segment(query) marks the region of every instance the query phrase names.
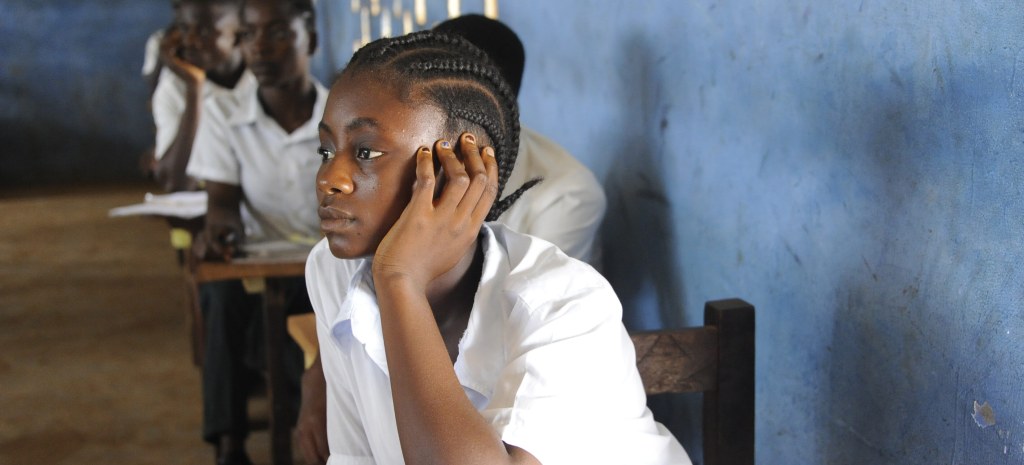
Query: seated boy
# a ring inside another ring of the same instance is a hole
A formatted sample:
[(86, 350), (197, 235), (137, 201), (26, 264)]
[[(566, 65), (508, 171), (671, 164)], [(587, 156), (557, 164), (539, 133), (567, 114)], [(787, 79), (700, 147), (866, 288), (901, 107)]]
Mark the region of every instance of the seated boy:
[[(317, 44), (312, 0), (282, 2), (271, 0), (247, 0), (242, 11), (241, 50), (258, 84), (258, 90), (240, 101), (233, 114), (222, 114), (223, 109), (210, 102), (203, 110), (216, 117), (202, 120), (186, 174), (204, 181), (209, 197), (205, 228), (196, 238), (194, 252), (206, 259), (230, 259), (241, 241), (316, 239), (320, 237), (315, 191), (310, 186), (321, 163), (316, 154), (318, 143), (317, 124), (323, 112), (327, 92), (309, 72), (309, 60)], [(205, 284), (200, 289), (207, 344), (203, 368), (204, 438), (217, 446), (218, 464), (249, 464), (243, 445), (248, 432), (246, 405), (247, 381), (247, 347), (254, 342), (246, 339), (244, 329), (256, 323), (258, 299), (246, 294), (239, 281), (224, 281)], [(303, 278), (296, 278), (286, 289), (289, 313), (311, 312)], [(302, 369), (300, 350), (291, 342), (292, 353), (286, 361), (296, 385)], [(243, 204), (250, 215), (240, 215)]]
[[(233, 113), (238, 101), (255, 91), (255, 79), (247, 73), (238, 43), (237, 31), (239, 26), (238, 12), (241, 0), (177, 0), (175, 4), (175, 21), (163, 37), (160, 47), (160, 61), (163, 65), (151, 102), (156, 131), (156, 140), (152, 170), (155, 178), (164, 190), (170, 192), (195, 189), (195, 183), (185, 175), (200, 119)], [(205, 102), (219, 108), (219, 112), (203, 112)]]

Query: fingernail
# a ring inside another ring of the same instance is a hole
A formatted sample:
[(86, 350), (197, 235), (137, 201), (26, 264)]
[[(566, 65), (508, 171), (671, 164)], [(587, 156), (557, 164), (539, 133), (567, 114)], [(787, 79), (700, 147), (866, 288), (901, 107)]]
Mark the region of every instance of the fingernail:
[(446, 140), (442, 140), (440, 144), (441, 147), (447, 149), (451, 147), (450, 143)]
[(484, 154), (488, 156), (493, 157), (495, 156), (493, 148), (489, 147), (485, 147), (484, 151), (483, 149)]
[(466, 135), (465, 133), (464, 140), (465, 140), (471, 143), (476, 143), (475, 138), (472, 134), (468, 133)]

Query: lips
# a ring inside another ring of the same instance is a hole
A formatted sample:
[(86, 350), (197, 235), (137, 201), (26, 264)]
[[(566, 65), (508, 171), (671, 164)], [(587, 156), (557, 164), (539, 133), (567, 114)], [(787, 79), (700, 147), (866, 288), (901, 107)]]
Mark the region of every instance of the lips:
[(330, 207), (322, 206), (318, 208), (318, 214), (321, 220), (321, 230), (325, 232), (331, 232), (349, 228), (356, 222), (356, 218), (350, 214), (346, 212)]

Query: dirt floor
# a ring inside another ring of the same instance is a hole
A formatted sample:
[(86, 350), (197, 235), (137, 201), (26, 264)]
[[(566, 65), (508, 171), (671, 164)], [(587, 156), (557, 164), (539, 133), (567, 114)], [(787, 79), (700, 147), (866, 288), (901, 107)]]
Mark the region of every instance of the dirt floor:
[[(109, 208), (140, 202), (148, 186), (116, 186), (0, 193), (0, 465), (45, 464), (213, 464), (212, 449), (200, 440), (200, 379), (191, 359), (181, 273), (169, 242), (168, 229), (161, 220), (141, 217), (107, 218)], [(269, 464), (266, 432), (255, 432), (247, 448), (256, 464)]]

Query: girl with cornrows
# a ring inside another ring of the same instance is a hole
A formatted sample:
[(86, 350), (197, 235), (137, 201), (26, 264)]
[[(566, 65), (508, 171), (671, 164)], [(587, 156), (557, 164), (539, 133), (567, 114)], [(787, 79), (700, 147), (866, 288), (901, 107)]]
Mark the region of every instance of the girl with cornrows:
[(635, 363), (633, 348), (621, 321), (621, 306), (607, 282), (588, 265), (568, 257), (551, 244), (491, 222), (531, 186), (529, 182), (504, 199), (496, 199), (513, 168), (518, 146), (518, 111), (513, 93), (481, 51), (461, 39), (429, 31), (373, 42), (357, 52), (331, 88), (320, 128), (322, 165), (315, 180), (324, 239), (310, 252), (306, 274), (310, 298), (316, 313), (321, 361), (327, 384), (329, 464), (690, 464), (687, 454), (666, 429), (651, 418)]

